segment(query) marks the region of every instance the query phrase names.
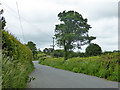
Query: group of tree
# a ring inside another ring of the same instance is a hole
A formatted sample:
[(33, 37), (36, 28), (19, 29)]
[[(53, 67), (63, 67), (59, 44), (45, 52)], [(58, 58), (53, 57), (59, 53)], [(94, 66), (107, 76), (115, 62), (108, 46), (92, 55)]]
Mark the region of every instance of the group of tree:
[[(97, 38), (92, 36), (91, 35), (90, 37), (88, 33), (90, 28), (92, 28), (87, 22), (89, 21), (85, 18), (83, 18), (82, 15), (75, 11), (67, 11), (69, 12), (63, 11), (58, 14), (59, 19), (61, 22), (61, 23), (55, 26), (55, 36), (54, 34), (56, 41), (57, 39), (57, 44), (59, 47), (63, 47), (65, 49), (61, 50), (54, 50), (51, 48), (46, 48), (42, 51), (48, 55), (52, 55), (56, 57), (64, 57), (65, 60), (67, 60), (67, 59), (72, 57), (76, 57), (81, 56), (79, 57), (93, 56), (100, 55), (102, 52), (101, 47), (98, 45), (90, 42), (95, 39)], [(31, 49), (33, 53), (33, 56), (35, 59), (37, 52), (36, 44), (35, 44), (31, 41), (30, 40), (27, 44), (27, 46)], [(75, 48), (81, 49), (82, 46), (87, 44), (90, 45), (86, 48), (86, 52), (85, 53), (77, 52), (77, 53), (73, 51), (75, 49), (77, 49)]]
[[(92, 44), (88, 45), (88, 48), (87, 46), (85, 52), (82, 52), (78, 51), (80, 52), (68, 51), (68, 58), (77, 57), (87, 57), (96, 56), (100, 55), (113, 53), (120, 52), (119, 50), (107, 51), (102, 52), (102, 51), (101, 47), (97, 44), (91, 43)], [(54, 57), (64, 57), (64, 52), (65, 54), (64, 49), (58, 49), (54, 50), (51, 54), (45, 53), (48, 55), (50, 55)]]
[[(102, 51), (101, 47), (97, 44), (92, 43), (89, 45), (88, 46), (85, 51), (86, 52), (78, 52), (70, 51), (66, 52), (68, 53), (68, 58), (77, 57), (84, 57), (95, 56), (103, 54)], [(49, 52), (45, 54), (47, 54), (55, 57), (64, 57), (64, 53), (65, 53), (64, 49), (58, 49), (54, 50), (51, 54)]]
[[(101, 47), (97, 44), (93, 43), (90, 42), (95, 39), (97, 38), (93, 36), (89, 36), (89, 34), (88, 33), (90, 28), (92, 28), (87, 22), (89, 21), (85, 18), (83, 18), (82, 15), (75, 11), (67, 11), (69, 12), (63, 11), (58, 14), (59, 19), (61, 22), (61, 23), (55, 26), (55, 35), (54, 35), (57, 42), (57, 44), (59, 47), (63, 47), (64, 49), (53, 50), (53, 48), (47, 48), (43, 49), (43, 53), (48, 54), (46, 55), (51, 55), (55, 57), (64, 57), (65, 60), (69, 59), (67, 58), (78, 57), (82, 57), (95, 56), (103, 54), (102, 51)], [(36, 45), (36, 44), (31, 41), (30, 41), (25, 45), (28, 46), (30, 48), (33, 53), (34, 60), (36, 58), (37, 54), (42, 52), (41, 50), (37, 50)], [(88, 44), (88, 48), (87, 46), (85, 53), (81, 52), (74, 52), (74, 49), (81, 49), (82, 46)], [(104, 52), (104, 54), (106, 53), (108, 52)], [(4, 21), (4, 18), (3, 19)]]

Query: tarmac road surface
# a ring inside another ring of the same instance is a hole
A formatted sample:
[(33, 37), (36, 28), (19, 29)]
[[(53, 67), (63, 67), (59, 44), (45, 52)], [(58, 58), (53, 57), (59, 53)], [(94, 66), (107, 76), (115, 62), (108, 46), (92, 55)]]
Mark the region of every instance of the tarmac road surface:
[(35, 69), (35, 70), (28, 76), (36, 78), (34, 79), (36, 80), (34, 80), (28, 84), (27, 88), (118, 88), (118, 83), (116, 82), (110, 81), (103, 79), (93, 76), (91, 76), (79, 73), (74, 73), (72, 72), (59, 69), (53, 68), (52, 67), (38, 64), (38, 61), (33, 61)]

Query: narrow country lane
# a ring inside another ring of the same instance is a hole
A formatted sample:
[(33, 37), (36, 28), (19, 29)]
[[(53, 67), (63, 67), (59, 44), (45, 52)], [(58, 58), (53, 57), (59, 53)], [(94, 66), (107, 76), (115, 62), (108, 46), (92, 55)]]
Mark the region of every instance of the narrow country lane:
[(35, 81), (34, 79), (31, 83), (29, 83), (27, 88), (118, 88), (118, 83), (116, 82), (110, 81), (103, 79), (92, 76), (82, 74), (78, 73), (75, 73), (68, 71), (58, 69), (43, 65), (38, 64), (38, 61), (33, 61), (34, 65), (35, 65), (35, 69), (30, 75), (31, 77), (35, 77)]

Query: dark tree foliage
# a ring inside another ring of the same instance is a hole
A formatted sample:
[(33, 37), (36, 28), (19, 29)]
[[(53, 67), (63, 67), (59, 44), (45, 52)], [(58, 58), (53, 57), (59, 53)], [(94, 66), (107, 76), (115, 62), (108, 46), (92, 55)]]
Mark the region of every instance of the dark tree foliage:
[(70, 58), (75, 57), (86, 57), (85, 53), (81, 52), (76, 52), (70, 51), (67, 53), (69, 53), (68, 57)]
[(53, 49), (54, 48), (46, 48), (42, 51), (45, 53), (49, 55), (52, 53)]
[(104, 51), (103, 54), (107, 54), (116, 53), (120, 53), (120, 50), (114, 50), (112, 51)]
[(88, 20), (86, 18), (84, 19), (81, 14), (77, 13), (79, 12), (71, 11), (67, 11), (69, 12), (64, 11), (62, 13), (61, 11), (58, 15), (59, 19), (62, 23), (61, 23), (57, 25), (56, 24), (55, 31), (55, 37), (57, 40), (57, 45), (61, 47), (62, 45), (63, 47), (65, 52), (64, 57), (65, 55), (65, 60), (67, 60), (68, 56), (68, 51), (70, 51), (76, 48), (81, 49), (81, 45), (82, 46), (89, 43), (94, 39), (96, 38), (92, 36), (89, 36), (88, 34), (88, 30), (92, 27), (88, 24), (87, 23)]
[(30, 41), (25, 45), (28, 46), (30, 48), (33, 53), (33, 55), (34, 59), (35, 59), (37, 52), (36, 44), (31, 41)]
[(89, 56), (94, 56), (102, 54), (102, 51), (100, 46), (96, 44), (93, 43), (89, 45), (86, 49), (86, 55)]
[(0, 50), (2, 47), (2, 49), (8, 46), (4, 43), (5, 44), (1, 44), (3, 43), (2, 36), (2, 30), (4, 30), (5, 25), (6, 27), (6, 22), (4, 17), (2, 15), (4, 12), (3, 8), (0, 12), (0, 42), (1, 40), (0, 45)]
[(4, 30), (5, 25), (6, 27), (6, 22), (4, 17), (2, 15), (4, 11), (3, 12), (3, 8), (0, 12), (0, 29), (3, 29)]
[[(85, 53), (81, 52), (68, 51), (68, 58), (77, 57), (86, 57)], [(55, 57), (64, 57), (64, 50), (60, 49), (56, 49), (58, 50), (54, 50), (53, 55)]]
[(55, 57), (63, 57), (64, 55), (63, 56), (64, 52), (65, 51), (61, 50), (57, 49), (59, 50), (54, 50), (53, 55)]

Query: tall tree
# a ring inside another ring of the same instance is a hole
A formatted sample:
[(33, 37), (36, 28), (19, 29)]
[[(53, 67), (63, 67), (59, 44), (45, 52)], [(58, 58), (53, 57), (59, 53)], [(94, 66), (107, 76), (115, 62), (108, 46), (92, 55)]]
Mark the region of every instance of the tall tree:
[(26, 45), (30, 48), (33, 53), (33, 56), (35, 60), (35, 54), (36, 56), (37, 52), (36, 44), (31, 41), (29, 41)]
[(55, 37), (57, 40), (58, 47), (59, 46), (61, 47), (62, 46), (64, 47), (65, 55), (64, 53), (65, 59), (66, 61), (68, 58), (68, 51), (72, 50), (76, 48), (81, 49), (81, 45), (82, 46), (89, 43), (94, 39), (96, 38), (92, 36), (89, 36), (88, 34), (88, 30), (91, 28), (89, 24), (87, 24), (87, 20), (88, 21), (85, 17), (85, 20), (82, 16), (82, 15), (75, 11), (67, 11), (69, 12), (63, 11), (64, 12), (60, 12), (58, 15), (59, 19), (62, 23), (61, 23), (57, 25), (56, 24), (55, 31)]

